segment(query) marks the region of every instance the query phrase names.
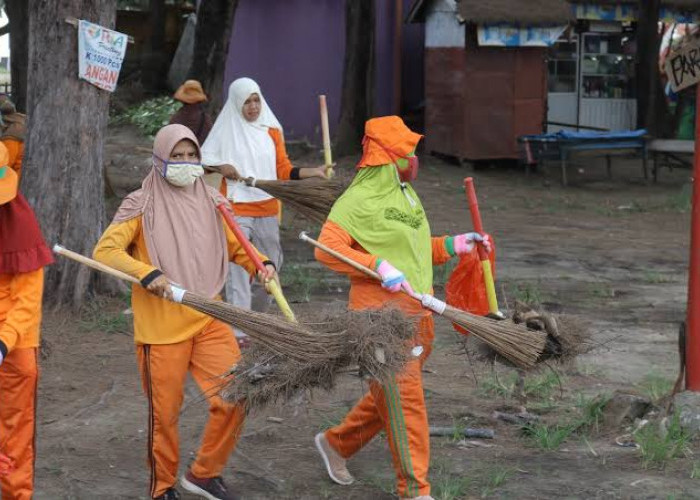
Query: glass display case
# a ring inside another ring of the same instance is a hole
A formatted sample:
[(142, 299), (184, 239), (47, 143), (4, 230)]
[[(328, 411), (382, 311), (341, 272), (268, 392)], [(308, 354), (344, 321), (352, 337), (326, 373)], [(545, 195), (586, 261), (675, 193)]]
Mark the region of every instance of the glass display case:
[(581, 63), (581, 90), (582, 98), (635, 99), (634, 70), (634, 43), (631, 33), (585, 33), (583, 37), (583, 51)]

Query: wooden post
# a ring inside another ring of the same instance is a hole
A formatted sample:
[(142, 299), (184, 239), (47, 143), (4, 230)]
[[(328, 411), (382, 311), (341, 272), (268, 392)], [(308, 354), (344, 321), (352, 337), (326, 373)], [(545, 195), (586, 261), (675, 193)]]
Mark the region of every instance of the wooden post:
[(686, 386), (689, 391), (700, 392), (700, 85), (696, 85), (695, 145), (693, 179), (691, 226), (691, 242), (690, 247), (687, 316), (686, 345)]

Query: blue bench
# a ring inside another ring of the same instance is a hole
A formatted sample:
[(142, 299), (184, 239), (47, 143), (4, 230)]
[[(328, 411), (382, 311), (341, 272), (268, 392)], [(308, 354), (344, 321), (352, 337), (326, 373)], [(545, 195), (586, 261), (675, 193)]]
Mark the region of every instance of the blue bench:
[(600, 151), (606, 156), (608, 176), (612, 176), (610, 151), (623, 150), (639, 150), (642, 154), (642, 167), (645, 180), (649, 179), (648, 166), (648, 135), (645, 129), (633, 131), (609, 132), (576, 132), (562, 131), (555, 133), (519, 136), (518, 141), (521, 145), (526, 167), (529, 171), (530, 166), (546, 159), (559, 159), (561, 167), (561, 179), (562, 185), (567, 186), (567, 167), (571, 153), (586, 151)]

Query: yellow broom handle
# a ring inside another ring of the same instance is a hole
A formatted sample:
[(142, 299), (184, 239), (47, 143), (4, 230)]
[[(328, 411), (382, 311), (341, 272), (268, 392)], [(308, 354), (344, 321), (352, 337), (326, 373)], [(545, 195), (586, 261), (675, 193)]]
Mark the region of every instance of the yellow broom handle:
[(332, 166), (332, 159), (329, 126), (327, 103), (325, 95), (319, 95), (319, 99), (321, 120), (322, 137), (323, 141), (324, 159), (326, 167), (326, 176), (329, 178), (333, 177), (334, 172)]
[[(265, 267), (261, 260), (259, 255), (228, 210), (224, 203), (219, 203), (217, 207), (227, 225), (232, 231), (248, 256), (254, 264), (258, 271), (265, 272)], [(292, 322), (296, 322), (296, 318), (287, 301), (278, 283), (273, 279), (266, 283), (266, 287), (277, 303), (279, 308), (287, 319)]]

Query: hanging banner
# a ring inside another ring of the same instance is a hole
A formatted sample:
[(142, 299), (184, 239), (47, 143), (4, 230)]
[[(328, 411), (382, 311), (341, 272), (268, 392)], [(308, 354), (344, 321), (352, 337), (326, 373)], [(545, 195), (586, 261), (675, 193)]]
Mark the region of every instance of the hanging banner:
[(574, 7), (574, 12), (576, 19), (603, 21), (625, 21), (630, 22), (636, 20), (637, 16), (637, 12), (636, 5), (607, 5), (585, 4), (576, 4)]
[(118, 78), (126, 50), (129, 36), (80, 19), (78, 29), (79, 67), (79, 77), (104, 90), (112, 92), (116, 89)]
[(549, 47), (559, 38), (566, 28), (566, 25), (562, 26), (531, 26), (523, 27), (516, 25), (505, 23), (500, 23), (496, 24), (485, 24), (477, 26), (477, 31), (478, 45), (483, 46), (516, 47)]
[(700, 80), (700, 40), (696, 39), (683, 45), (669, 54), (666, 59), (664, 68), (670, 84), (673, 91), (676, 92), (695, 84)]

